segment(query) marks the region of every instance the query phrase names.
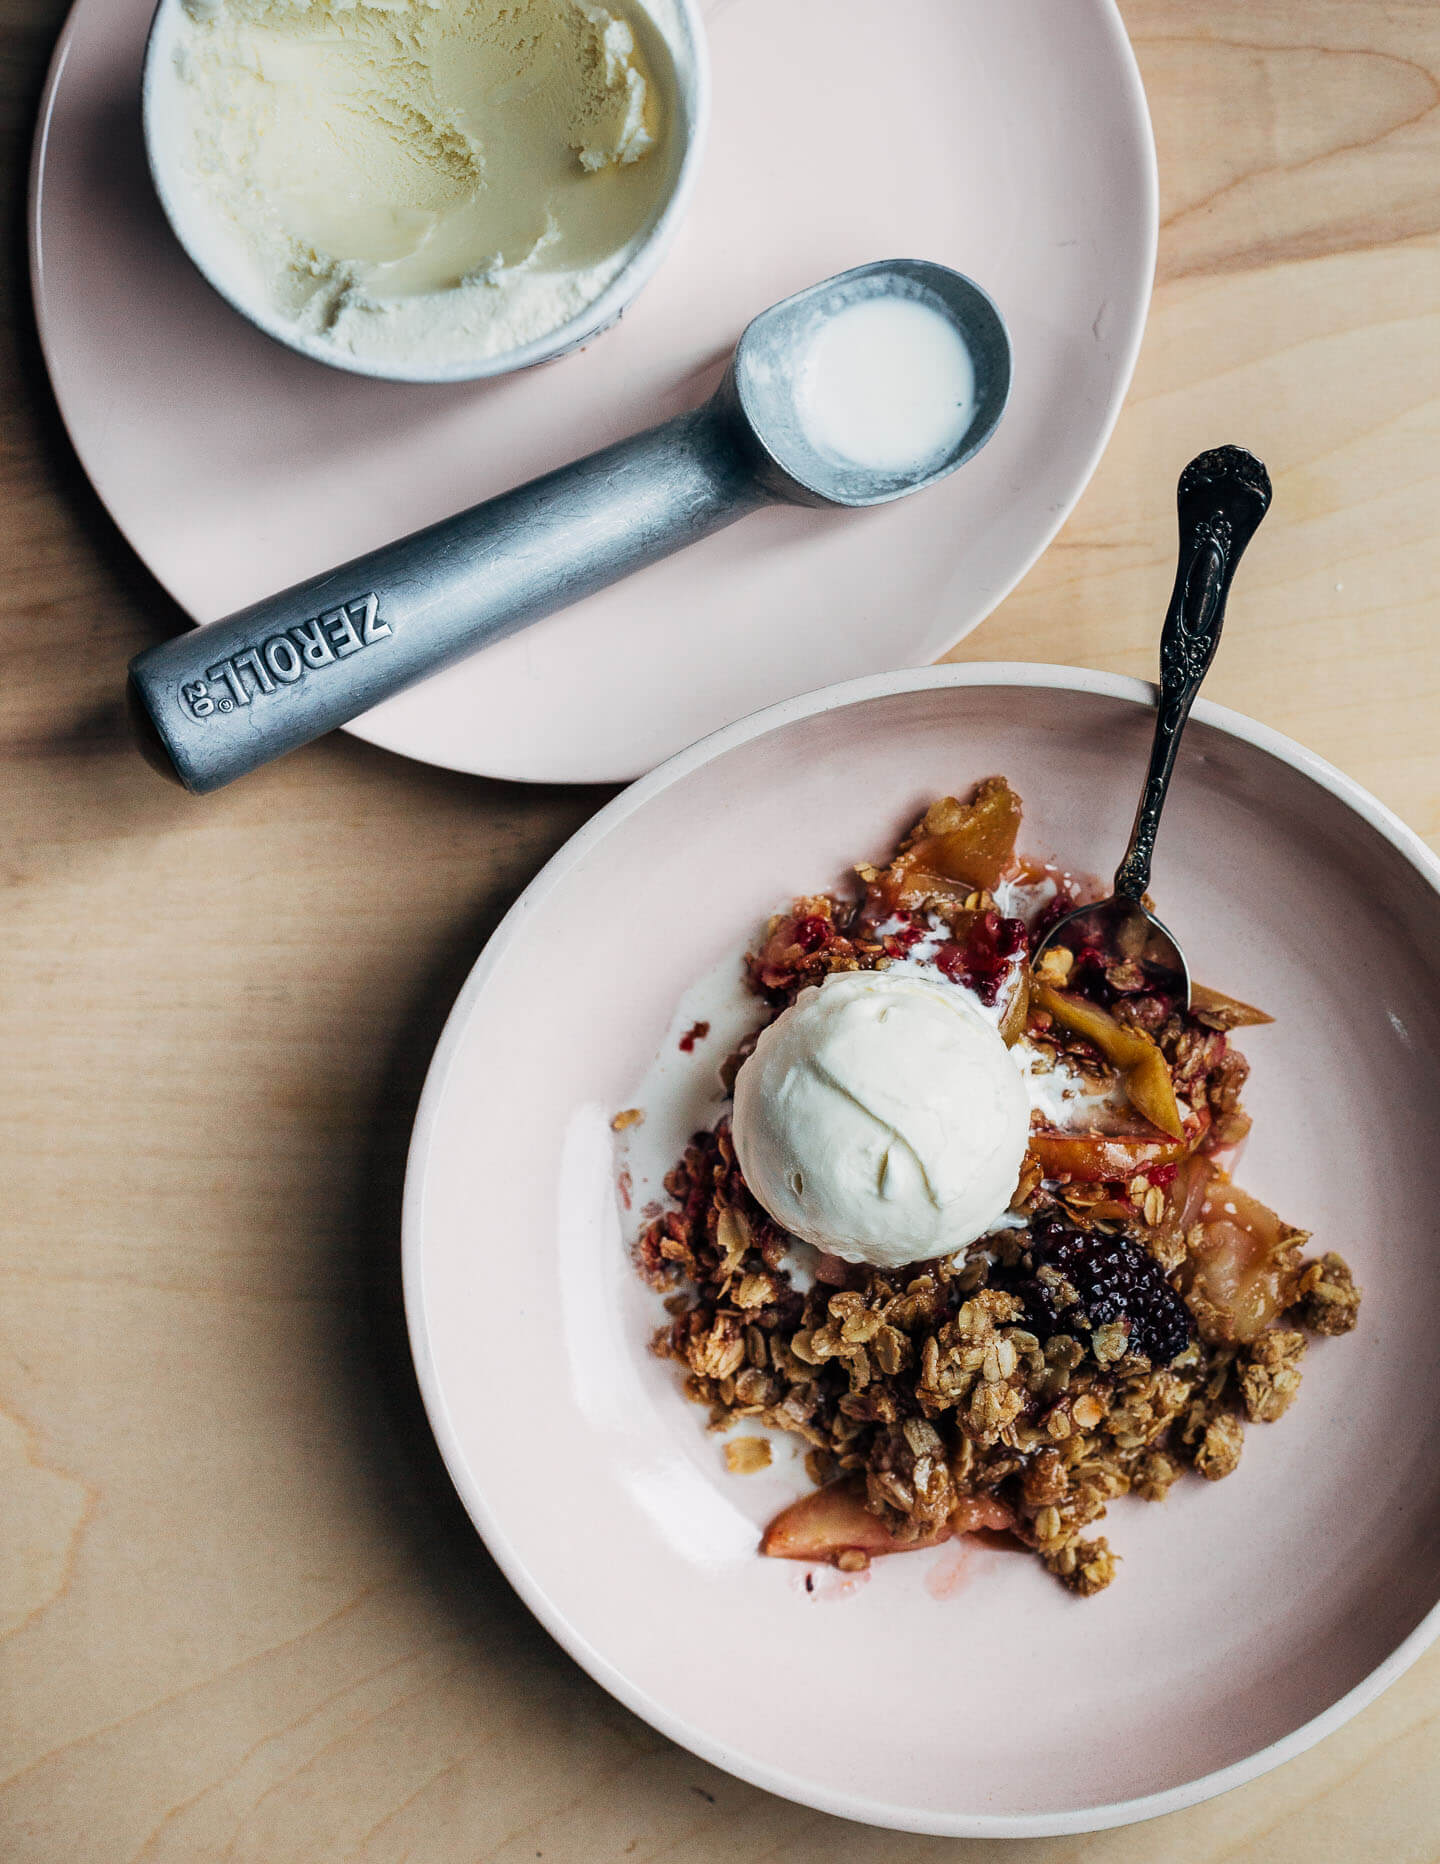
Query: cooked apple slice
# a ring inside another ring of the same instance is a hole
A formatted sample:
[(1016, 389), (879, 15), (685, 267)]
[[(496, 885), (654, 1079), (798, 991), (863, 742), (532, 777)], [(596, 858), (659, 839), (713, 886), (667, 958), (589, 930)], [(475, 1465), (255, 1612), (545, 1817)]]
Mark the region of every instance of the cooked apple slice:
[(1191, 1010), (1212, 1027), (1225, 1031), (1240, 1027), (1257, 1026), (1273, 1023), (1274, 1018), (1267, 1013), (1230, 996), (1200, 984), (1191, 984)]
[(1030, 1134), (1029, 1151), (1046, 1179), (1066, 1179), (1079, 1183), (1125, 1182), (1158, 1166), (1180, 1163), (1198, 1149), (1210, 1127), (1209, 1111), (1194, 1117), (1181, 1140), (1155, 1135), (1079, 1133), (1039, 1128)]
[(1201, 1217), (1207, 1189), (1218, 1169), (1210, 1157), (1198, 1151), (1180, 1163), (1166, 1194), (1165, 1210), (1153, 1233), (1153, 1245), (1166, 1261), (1177, 1259), (1191, 1230)]
[(962, 1495), (951, 1512), (950, 1524), (955, 1534), (962, 1535), (978, 1531), (1009, 1531), (1014, 1529), (1016, 1522), (1014, 1510), (993, 1495)]
[(935, 897), (964, 897), (973, 891), (992, 891), (1017, 868), (1015, 845), (1021, 821), (1021, 801), (1002, 777), (983, 780), (968, 805), (947, 797), (932, 805), (909, 843), (885, 871), (878, 885), (891, 909), (914, 908)]
[(1205, 1181), (1198, 1219), (1202, 1232), (1181, 1272), (1182, 1289), (1190, 1299), (1203, 1338), (1215, 1342), (1246, 1344), (1255, 1340), (1296, 1298), (1300, 1250), (1305, 1234), (1284, 1223), (1272, 1210), (1216, 1173)]
[(1153, 1038), (1143, 1031), (1123, 1025), (1105, 1009), (1073, 994), (1062, 992), (1036, 978), (1031, 983), (1031, 1003), (1049, 1012), (1062, 1026), (1091, 1042), (1119, 1073), (1128, 1097), (1138, 1113), (1175, 1141), (1183, 1139), (1185, 1131), (1167, 1062)]
[(769, 1525), (762, 1540), (761, 1552), (770, 1557), (812, 1561), (834, 1561), (845, 1552), (860, 1552), (872, 1557), (933, 1546), (951, 1537), (953, 1529), (948, 1525), (916, 1540), (898, 1541), (865, 1505), (862, 1486), (848, 1478), (816, 1490), (788, 1506)]
[(833, 1563), (844, 1552), (862, 1552), (870, 1558), (933, 1547), (956, 1535), (978, 1532), (1013, 1530), (1016, 1520), (1013, 1510), (992, 1495), (967, 1495), (960, 1497), (946, 1525), (916, 1539), (902, 1542), (890, 1534), (881, 1520), (865, 1506), (862, 1486), (851, 1477), (821, 1488), (791, 1504), (768, 1526), (762, 1541), (762, 1552), (770, 1557)]
[(1013, 1047), (1025, 1031), (1029, 1014), (1030, 988), (1028, 965), (1021, 963), (1001, 988), (1001, 1001), (1003, 1006), (999, 1023), (999, 1032), (1007, 1047)]

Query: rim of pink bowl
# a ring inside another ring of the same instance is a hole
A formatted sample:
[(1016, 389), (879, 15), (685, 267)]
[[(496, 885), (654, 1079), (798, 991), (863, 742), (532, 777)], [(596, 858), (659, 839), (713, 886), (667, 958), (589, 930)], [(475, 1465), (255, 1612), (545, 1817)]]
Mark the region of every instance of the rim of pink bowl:
[[(429, 1422), (454, 1486), (488, 1550), (526, 1606), (569, 1655), (615, 1698), (669, 1738), (735, 1777), (818, 1811), (883, 1828), (944, 1837), (992, 1838), (1072, 1835), (1140, 1822), (1200, 1803), (1248, 1782), (1308, 1750), (1375, 1700), (1440, 1636), (1440, 1601), (1371, 1674), (1311, 1721), (1241, 1761), (1160, 1793), (1061, 1813), (935, 1815), (855, 1794), (831, 1793), (787, 1772), (783, 1766), (736, 1755), (630, 1683), (552, 1603), (531, 1576), (474, 1481), (435, 1374), (429, 1350), (421, 1273), (426, 1165), (436, 1115), (474, 1003), (535, 907), (619, 824), (672, 784), (737, 747), (809, 717), (878, 698), (954, 686), (1047, 688), (1107, 696), (1147, 706), (1154, 704), (1155, 686), (1132, 677), (1058, 665), (997, 662), (950, 664), (861, 677), (780, 702), (703, 738), (632, 784), (580, 829), (525, 889), (485, 945), (445, 1024), (423, 1087), (409, 1149), (402, 1215), (402, 1280), (412, 1354)], [(1201, 699), (1194, 718), (1272, 756), (1331, 793), (1393, 845), (1440, 895), (1440, 858), (1384, 804), (1334, 766), (1288, 737), (1236, 711)]]

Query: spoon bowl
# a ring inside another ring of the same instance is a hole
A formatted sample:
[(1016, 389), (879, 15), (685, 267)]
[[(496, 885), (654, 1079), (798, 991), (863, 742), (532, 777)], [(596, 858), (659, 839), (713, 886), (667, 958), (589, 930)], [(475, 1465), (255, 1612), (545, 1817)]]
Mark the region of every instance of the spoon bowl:
[[(1141, 903), (1114, 894), (1094, 904), (1075, 909), (1055, 923), (1036, 952), (1036, 963), (1044, 952), (1058, 946), (1076, 954), (1095, 953), (1108, 965), (1138, 966), (1144, 975), (1144, 987), (1188, 1006), (1192, 987), (1188, 964), (1178, 941), (1158, 917)], [(1133, 973), (1127, 982), (1135, 984)]]

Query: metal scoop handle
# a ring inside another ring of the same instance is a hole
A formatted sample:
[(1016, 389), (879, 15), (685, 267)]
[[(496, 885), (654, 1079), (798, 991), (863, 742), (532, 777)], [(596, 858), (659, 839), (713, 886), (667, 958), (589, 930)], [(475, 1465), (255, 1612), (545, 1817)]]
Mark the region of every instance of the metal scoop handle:
[(724, 527), (779, 495), (762, 483), (763, 468), (728, 379), (710, 403), (202, 628), (144, 651), (130, 664), (130, 702), (147, 756), (194, 793), (207, 793), (314, 739), (463, 657)]
[(1139, 903), (1147, 891), (1157, 832), (1184, 727), (1219, 644), (1229, 591), (1240, 560), (1271, 502), (1271, 484), (1264, 464), (1243, 448), (1225, 445), (1192, 459), (1180, 477), (1177, 496), (1180, 537), (1177, 577), (1162, 632), (1159, 700), (1150, 765), (1127, 852), (1114, 877), (1114, 894)]

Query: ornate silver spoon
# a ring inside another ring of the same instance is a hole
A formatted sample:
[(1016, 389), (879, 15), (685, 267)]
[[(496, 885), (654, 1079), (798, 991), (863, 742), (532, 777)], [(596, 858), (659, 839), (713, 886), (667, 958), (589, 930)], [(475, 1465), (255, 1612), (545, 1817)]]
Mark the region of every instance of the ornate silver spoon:
[(1271, 504), (1271, 484), (1263, 463), (1241, 447), (1226, 446), (1201, 454), (1185, 468), (1178, 483), (1179, 561), (1175, 585), (1162, 633), (1158, 711), (1148, 773), (1127, 852), (1115, 873), (1111, 897), (1067, 914), (1048, 933), (1033, 956), (1036, 963), (1052, 947), (1096, 950), (1109, 962), (1131, 961), (1143, 967), (1149, 985), (1189, 1007), (1191, 979), (1183, 951), (1172, 933), (1144, 904), (1158, 829), (1182, 734), (1219, 642), (1230, 585), (1242, 555)]

